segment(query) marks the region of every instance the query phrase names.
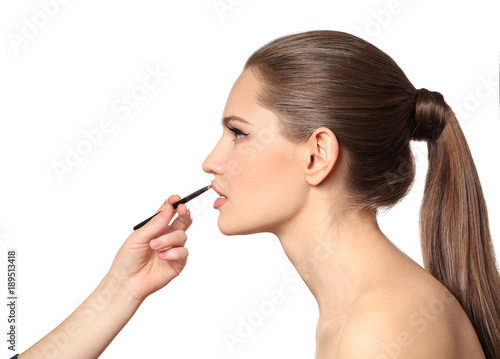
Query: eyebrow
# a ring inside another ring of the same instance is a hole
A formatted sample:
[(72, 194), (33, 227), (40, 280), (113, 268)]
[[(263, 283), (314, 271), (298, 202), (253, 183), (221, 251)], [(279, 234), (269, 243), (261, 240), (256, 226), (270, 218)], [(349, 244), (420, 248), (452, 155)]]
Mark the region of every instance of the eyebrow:
[(249, 125), (251, 125), (250, 122), (249, 122), (246, 120), (237, 116), (236, 116), (230, 115), (232, 116), (227, 116), (222, 119), (221, 124), (227, 126), (228, 122), (232, 120), (237, 121), (241, 121), (239, 122), (245, 123)]

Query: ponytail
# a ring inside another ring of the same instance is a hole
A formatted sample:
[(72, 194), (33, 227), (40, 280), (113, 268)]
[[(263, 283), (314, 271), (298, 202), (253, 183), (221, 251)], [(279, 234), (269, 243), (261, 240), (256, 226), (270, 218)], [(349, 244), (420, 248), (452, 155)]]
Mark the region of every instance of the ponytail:
[(494, 250), (490, 235), (486, 205), (476, 169), (468, 145), (454, 113), (439, 93), (422, 89), (418, 91), (415, 116), (418, 121), (413, 139), (425, 139), (424, 129), (431, 130), (427, 133), (429, 164), (420, 214), (421, 242), (424, 267), (453, 293), (472, 322), (487, 359), (500, 359), (500, 277), (496, 264)]

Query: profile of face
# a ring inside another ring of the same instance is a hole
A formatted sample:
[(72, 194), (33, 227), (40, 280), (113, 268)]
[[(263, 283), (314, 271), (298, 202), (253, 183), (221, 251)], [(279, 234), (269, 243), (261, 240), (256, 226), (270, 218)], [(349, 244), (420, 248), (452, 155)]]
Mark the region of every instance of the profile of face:
[(219, 209), (218, 227), (223, 234), (229, 235), (265, 232), (278, 233), (282, 227), (301, 210), (303, 198), (307, 189), (302, 166), (307, 164), (301, 159), (301, 146), (287, 139), (279, 132), (277, 119), (273, 112), (257, 104), (257, 91), (261, 85), (250, 69), (246, 69), (238, 78), (229, 95), (223, 114), (223, 133), (215, 147), (203, 163), (203, 171), (214, 175), (213, 185), (219, 194), (228, 198)]

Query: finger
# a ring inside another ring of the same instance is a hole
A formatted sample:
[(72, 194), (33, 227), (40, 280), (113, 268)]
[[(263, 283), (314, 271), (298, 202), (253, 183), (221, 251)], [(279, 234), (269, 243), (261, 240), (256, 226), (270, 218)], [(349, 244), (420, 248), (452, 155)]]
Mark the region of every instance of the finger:
[(172, 261), (186, 261), (189, 254), (189, 253), (186, 247), (176, 247), (160, 252), (159, 255), (160, 259)]
[(187, 236), (185, 232), (181, 230), (176, 231), (163, 235), (150, 241), (150, 247), (155, 250), (164, 250), (172, 247), (183, 246), (187, 240)]
[(164, 201), (160, 208), (159, 207), (155, 213), (162, 211), (165, 205), (167, 205), (168, 201), (168, 199)]
[(189, 210), (185, 204), (182, 204), (178, 205), (177, 210), (178, 217), (174, 220), (170, 226), (173, 231), (180, 230), (186, 231), (190, 226), (192, 223), (192, 218), (190, 214)]
[[(172, 195), (166, 200), (164, 202), (161, 206), (155, 213), (158, 212), (162, 211), (166, 204), (170, 203), (172, 204), (181, 199), (182, 198), (178, 195)], [(172, 200), (172, 202), (169, 201)]]
[(173, 208), (172, 203), (173, 203), (180, 199), (180, 195), (173, 195), (168, 198), (167, 202), (163, 206), (161, 212), (154, 216), (150, 221), (140, 228), (135, 231), (139, 235), (147, 242), (154, 238), (158, 237), (162, 235), (171, 231), (169, 224), (176, 212)]

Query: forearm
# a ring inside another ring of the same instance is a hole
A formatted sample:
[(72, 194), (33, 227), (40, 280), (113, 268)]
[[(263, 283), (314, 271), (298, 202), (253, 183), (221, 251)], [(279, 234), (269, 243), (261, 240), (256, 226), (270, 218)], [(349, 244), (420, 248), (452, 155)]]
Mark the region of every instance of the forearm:
[(129, 290), (110, 271), (94, 291), (65, 321), (25, 352), (19, 355), (19, 359), (51, 358), (56, 359), (62, 358), (69, 359), (84, 359), (97, 358), (105, 349), (130, 319), (142, 303), (129, 294)]
[[(187, 237), (185, 232), (192, 222), (186, 206), (181, 203), (175, 211), (171, 204), (181, 199), (179, 195), (169, 197), (162, 210), (162, 215), (155, 216), (147, 225), (131, 233), (116, 255), (110, 271), (90, 296), (60, 325), (25, 352), (19, 355), (19, 359), (84, 359), (97, 358), (106, 348), (134, 314), (144, 299), (154, 292), (164, 287), (184, 269), (189, 251), (184, 247)], [(179, 216), (170, 224), (175, 212)], [(118, 277), (112, 273), (119, 273)]]

